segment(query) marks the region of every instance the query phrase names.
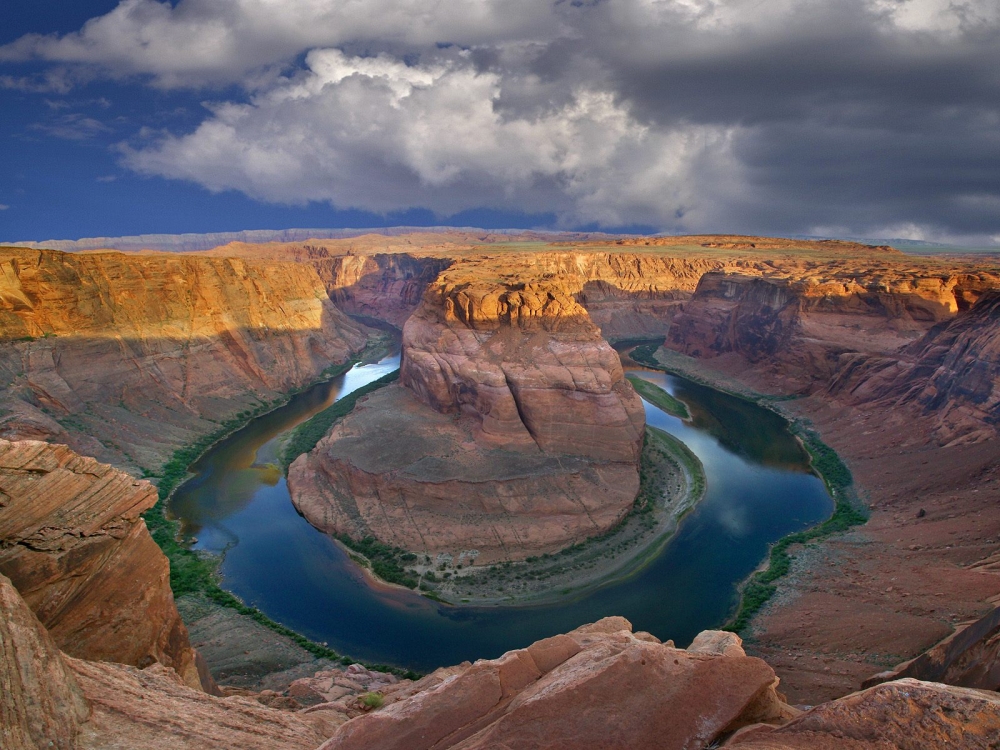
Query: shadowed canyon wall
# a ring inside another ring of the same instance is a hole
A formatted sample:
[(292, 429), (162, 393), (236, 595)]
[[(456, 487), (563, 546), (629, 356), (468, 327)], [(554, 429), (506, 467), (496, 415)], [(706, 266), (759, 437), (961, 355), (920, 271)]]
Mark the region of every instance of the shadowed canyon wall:
[(76, 256), (53, 251), (0, 249), (0, 382), (0, 435), (10, 438), (38, 438), (66, 442), (82, 452), (133, 470), (156, 468), (178, 447), (218, 428), (218, 423), (240, 411), (256, 408), (316, 379), (325, 368), (345, 360), (367, 340), (363, 327), (346, 317), (330, 300), (315, 270), (308, 265), (255, 260), (100, 253)]

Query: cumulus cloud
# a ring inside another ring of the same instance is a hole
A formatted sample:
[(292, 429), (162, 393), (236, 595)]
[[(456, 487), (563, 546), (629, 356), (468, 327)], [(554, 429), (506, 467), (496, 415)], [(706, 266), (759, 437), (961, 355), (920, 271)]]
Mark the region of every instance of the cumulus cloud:
[(567, 221), (614, 223), (660, 220), (663, 203), (680, 206), (696, 203), (694, 167), (723, 160), (729, 135), (725, 128), (689, 126), (657, 130), (639, 122), (609, 92), (579, 85), (557, 105), (523, 114), (496, 106), (504, 84), (501, 72), (477, 71), (470, 53), (462, 52), (426, 65), (408, 65), (387, 55), (360, 59), (331, 48), (309, 53), (306, 73), (285, 80), (243, 104), (214, 105), (212, 117), (186, 136), (168, 135), (152, 145), (127, 151), (126, 163), (137, 171), (196, 181), (214, 190), (238, 188), (263, 201), (298, 203), (316, 200), (382, 212), (423, 205), (445, 214), (486, 205), (524, 211), (555, 210)]
[(313, 201), (383, 212), (423, 206), (443, 216), (478, 207), (554, 213), (564, 225), (642, 223), (673, 231), (817, 232), (832, 227), (856, 234), (902, 226), (918, 236), (997, 236), (1000, 173), (1000, 6), (993, 0), (556, 0), (234, 0), (223, 4), (209, 0), (123, 0), (117, 8), (67, 36), (28, 36), (0, 48), (0, 61), (43, 60), (83, 75), (142, 76), (153, 86), (211, 95), (212, 87), (241, 85), (244, 95), (210, 103), (204, 120), (192, 132), (147, 134), (122, 148), (126, 165), (143, 173), (197, 182), (214, 191), (238, 189), (260, 200), (291, 204)]

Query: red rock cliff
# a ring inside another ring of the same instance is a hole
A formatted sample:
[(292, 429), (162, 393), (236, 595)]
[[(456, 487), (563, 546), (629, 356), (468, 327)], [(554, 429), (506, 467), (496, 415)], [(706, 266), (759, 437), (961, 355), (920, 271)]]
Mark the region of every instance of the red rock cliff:
[(617, 461), (637, 461), (645, 419), (641, 403), (624, 377), (619, 359), (581, 306), (556, 284), (528, 283), (513, 286), (456, 282), (442, 281), (428, 289), (423, 305), (404, 327), (401, 382), (437, 412), (462, 412), (479, 418), (485, 438), (510, 444), (535, 443), (542, 451)]
[(175, 606), (169, 583), (169, 563), (149, 534), (140, 515), (156, 502), (156, 488), (96, 460), (76, 455), (66, 447), (34, 441), (9, 442), (0, 439), (0, 572), (11, 580), (57, 644), (66, 653), (84, 659), (112, 661), (143, 667), (155, 662), (174, 668), (188, 686), (213, 688), (210, 676), (200, 677), (198, 659)]

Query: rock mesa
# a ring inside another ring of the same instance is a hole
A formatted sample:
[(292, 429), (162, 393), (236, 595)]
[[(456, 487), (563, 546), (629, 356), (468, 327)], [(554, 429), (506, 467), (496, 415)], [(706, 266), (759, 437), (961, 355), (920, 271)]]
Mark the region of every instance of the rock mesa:
[(555, 550), (610, 528), (629, 510), (639, 486), (637, 466), (644, 428), (642, 403), (624, 378), (619, 359), (581, 306), (556, 284), (503, 284), (451, 278), (447, 272), (425, 294), (420, 307), (404, 327), (401, 384), (381, 390), (360, 403), (354, 413), (335, 426), (310, 455), (300, 457), (289, 470), (289, 484), (296, 507), (316, 526), (330, 532), (368, 536), (426, 554), (477, 550), (481, 560), (514, 559)]

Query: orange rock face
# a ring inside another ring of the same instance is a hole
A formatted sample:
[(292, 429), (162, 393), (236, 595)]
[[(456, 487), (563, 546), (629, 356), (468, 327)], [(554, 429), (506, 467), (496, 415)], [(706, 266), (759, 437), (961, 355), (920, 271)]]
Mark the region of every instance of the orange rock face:
[(1000, 696), (985, 691), (971, 690), (910, 679), (903, 679), (848, 696), (816, 707), (782, 727), (748, 731), (725, 745), (742, 750), (867, 750), (874, 748), (901, 748), (919, 750), (926, 748), (964, 748), (970, 750), (986, 750), (995, 747), (1000, 733)]
[(34, 441), (11, 442), (0, 439), (0, 573), (8, 577), (62, 650), (76, 657), (145, 666), (155, 662), (174, 668), (191, 687), (212, 689), (211, 677), (203, 686), (195, 652), (190, 646), (186, 629), (176, 609), (170, 587), (168, 561), (151, 538), (140, 515), (156, 502), (155, 488), (95, 460), (77, 455), (67, 448)]
[(675, 317), (667, 340), (670, 348), (692, 356), (706, 358), (734, 352), (752, 363), (769, 363), (805, 386), (815, 390), (840, 371), (851, 356), (867, 357), (884, 355), (909, 345), (937, 323), (948, 320), (971, 305), (985, 291), (1000, 284), (996, 274), (935, 274), (929, 269), (856, 262), (796, 268), (794, 263), (767, 271), (708, 273), (702, 277), (692, 298)]
[(71, 255), (54, 251), (0, 250), (0, 370), (5, 382), (0, 404), (0, 437), (53, 439), (124, 468), (157, 468), (177, 447), (217, 428), (217, 422), (314, 380), (326, 367), (343, 361), (365, 344), (365, 333), (333, 305), (314, 269), (308, 265), (270, 261), (177, 256), (128, 256), (118, 253)]
[(461, 412), (480, 420), (484, 438), (505, 444), (536, 445), (544, 453), (576, 455), (603, 460), (634, 462), (638, 457), (645, 420), (640, 401), (624, 377), (618, 356), (606, 343), (584, 309), (556, 285), (538, 283), (514, 287), (443, 281), (429, 289), (424, 303), (404, 327), (401, 382), (434, 409), (442, 413)]
[(935, 420), (937, 436), (941, 443), (977, 441), (992, 438), (1000, 421), (1000, 288), (983, 293), (970, 309), (933, 328), (923, 337), (905, 349), (896, 357), (859, 361), (853, 359), (830, 385), (828, 392), (835, 397), (847, 396), (856, 403), (881, 403), (895, 407), (911, 405)]

